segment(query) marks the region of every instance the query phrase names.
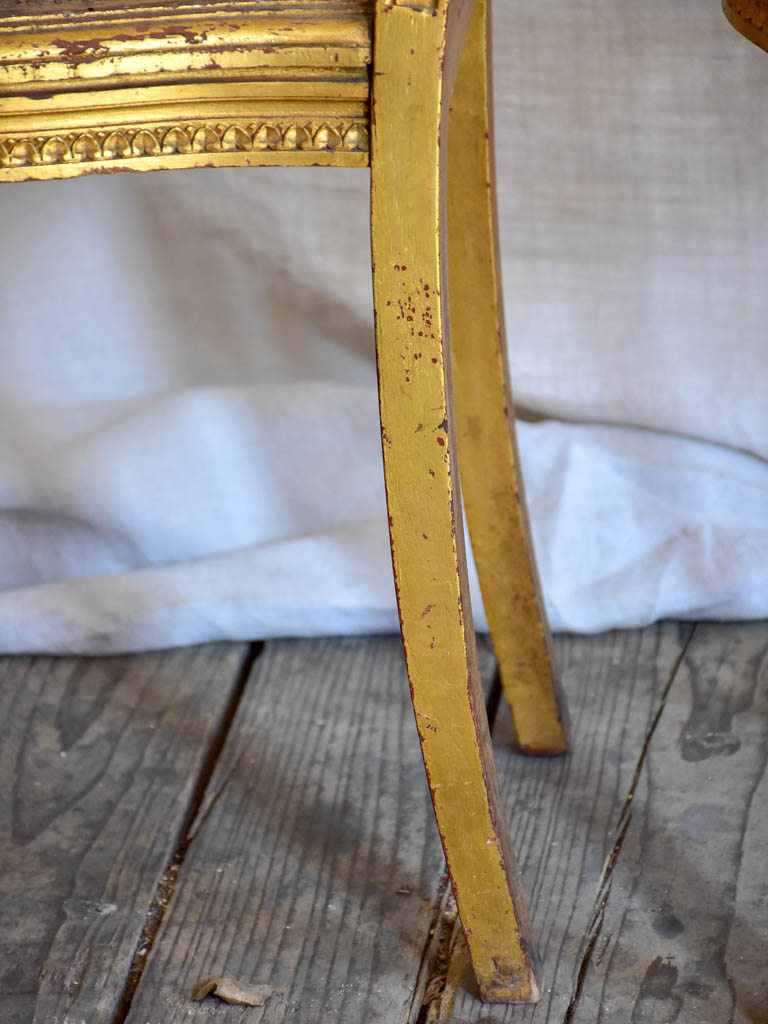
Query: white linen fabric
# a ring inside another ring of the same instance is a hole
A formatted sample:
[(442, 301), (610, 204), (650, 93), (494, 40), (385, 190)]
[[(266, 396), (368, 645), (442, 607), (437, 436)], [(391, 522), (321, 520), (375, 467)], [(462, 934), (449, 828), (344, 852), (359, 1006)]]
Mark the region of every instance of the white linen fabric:
[[(2, 191), (0, 382), (0, 651), (111, 652), (230, 638), (380, 631), (396, 629), (378, 435), (372, 326), (366, 171), (258, 169), (181, 172), (6, 186)], [(729, 29), (714, 2), (654, 0), (635, 6), (607, 0), (556, 0), (539, 6), (504, 0), (495, 19), (499, 195), (510, 355), (518, 402), (527, 419), (518, 427), (534, 532), (550, 617), (555, 628), (588, 631), (645, 624), (661, 616), (754, 618), (768, 614), (768, 288), (768, 116), (768, 57)], [(475, 618), (485, 624), (473, 575)]]

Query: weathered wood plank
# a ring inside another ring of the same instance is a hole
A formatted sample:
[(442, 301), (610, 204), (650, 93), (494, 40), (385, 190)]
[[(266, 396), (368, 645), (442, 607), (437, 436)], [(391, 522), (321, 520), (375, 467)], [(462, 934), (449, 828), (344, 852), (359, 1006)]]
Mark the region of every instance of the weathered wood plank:
[[(616, 828), (654, 710), (680, 656), (691, 626), (662, 625), (641, 631), (615, 633), (591, 637), (557, 637), (557, 657), (570, 709), (572, 728), (572, 751), (566, 758), (550, 759), (524, 758), (513, 750), (510, 717), (502, 704), (494, 729), (494, 743), (506, 809), (513, 831), (513, 843), (520, 860), (524, 888), (530, 900), (541, 965), (540, 976), (545, 991), (537, 1006), (490, 1006), (479, 1003), (461, 939), (455, 943), (445, 993), (430, 1004), (430, 1019), (447, 1019), (454, 1015), (457, 1021), (532, 1022), (563, 1022), (577, 981), (579, 966), (593, 919), (600, 878), (607, 856), (616, 843)], [(640, 787), (635, 799), (645, 799)], [(609, 1020), (629, 1020), (624, 1014)], [(614, 885), (613, 900), (621, 899)]]
[[(698, 626), (655, 727), (653, 719), (689, 628), (669, 626), (601, 637), (558, 639), (558, 653), (574, 722), (574, 752), (567, 760), (523, 759), (514, 753), (508, 713), (502, 705), (495, 731), (496, 753), (539, 938), (546, 995), (537, 1008), (478, 1005), (459, 948), (450, 969), (459, 995), (431, 1004), (442, 1020), (564, 1022), (590, 937), (595, 940), (570, 1022), (707, 1024), (768, 1019), (766, 842), (768, 837), (768, 625)], [(162, 937), (134, 1004), (130, 1024), (216, 1019), (395, 1022), (416, 1019), (421, 988), (419, 968), (442, 861), (426, 793), (397, 640), (274, 644), (266, 683), (257, 670), (204, 802)], [(235, 679), (239, 658), (230, 647), (127, 659), (5, 659), (0, 662), (0, 705), (4, 721), (0, 758), (6, 790), (0, 805), (6, 839), (0, 844), (0, 1019), (9, 1023), (109, 1021), (153, 891), (172, 850), (203, 754), (228, 699), (209, 682)], [(281, 989), (259, 1010), (187, 1001), (193, 983), (218, 972)], [(597, 884), (621, 822), (629, 825), (603, 890)], [(598, 891), (606, 903), (604, 920), (594, 913)]]
[(243, 1009), (227, 1008), (212, 998), (192, 1003), (188, 994), (203, 978), (226, 975), (244, 984), (274, 986), (276, 992), (262, 1008), (246, 1011), (248, 1023), (279, 1021), (396, 1024), (410, 1016), (443, 861), (424, 776), (399, 638), (280, 642), (269, 644), (255, 667), (215, 773), (176, 890), (134, 1000), (127, 1024), (169, 1024), (178, 1020), (239, 1019)]
[(602, 932), (608, 941), (600, 962), (587, 974), (573, 1024), (626, 1020), (634, 1024), (675, 1021), (691, 1024), (741, 1024), (768, 1020), (768, 671), (768, 624), (698, 624), (648, 749), (645, 795), (614, 871), (614, 887)]
[(180, 838), (196, 783), (235, 689), (247, 647), (223, 645), (137, 656), (104, 658), (0, 658), (0, 767), (4, 784), (0, 798), (0, 1017), (6, 1024), (109, 1022), (119, 1000), (155, 888)]

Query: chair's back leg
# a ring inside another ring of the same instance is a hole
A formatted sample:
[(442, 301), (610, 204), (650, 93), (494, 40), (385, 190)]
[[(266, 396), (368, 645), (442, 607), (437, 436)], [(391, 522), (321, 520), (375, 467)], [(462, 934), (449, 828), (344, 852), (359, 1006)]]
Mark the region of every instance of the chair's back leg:
[(448, 169), (447, 190), (451, 327), (461, 478), (471, 540), (502, 683), (511, 708), (517, 740), (522, 751), (529, 753), (559, 753), (567, 750), (563, 702), (556, 683), (551, 647), (528, 525), (523, 486), (519, 471), (504, 333), (497, 246), (489, 60), (489, 15), (486, 0), (477, 0), (452, 96), (448, 140)]
[(451, 362), (444, 288), (443, 148), (439, 136), (447, 115), (443, 69), (451, 64), (445, 37), (451, 33), (444, 0), (431, 13), (425, 4), (382, 3), (376, 10), (371, 162), (374, 286), (383, 448), (394, 567), (405, 650), (417, 724), (438, 823), (471, 956), (483, 999), (499, 1001), (535, 1001), (540, 993), (532, 970), (528, 916), (501, 806), (478, 671), (467, 583), (451, 397)]

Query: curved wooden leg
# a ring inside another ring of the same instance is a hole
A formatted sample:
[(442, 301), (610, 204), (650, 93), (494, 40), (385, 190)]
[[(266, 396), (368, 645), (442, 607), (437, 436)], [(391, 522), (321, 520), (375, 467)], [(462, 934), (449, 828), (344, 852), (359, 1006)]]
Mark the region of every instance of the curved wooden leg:
[(451, 400), (451, 368), (445, 296), (441, 128), (444, 116), (442, 71), (452, 56), (444, 50), (452, 31), (444, 0), (436, 15), (421, 3), (414, 9), (382, 2), (377, 12), (375, 39), (374, 118), (371, 155), (374, 286), (383, 448), (395, 579), (414, 709), (436, 815), (472, 961), (484, 1000), (534, 1002), (540, 994), (532, 967), (528, 916), (501, 806), (477, 666), (474, 634), (468, 594)]
[(522, 481), (520, 477), (505, 347), (497, 246), (492, 133), (488, 63), (489, 20), (486, 0), (477, 0), (452, 98), (448, 143), (448, 175), (447, 188), (451, 322), (461, 476), (472, 545), (503, 687), (511, 708), (519, 748), (525, 753), (551, 754), (566, 751), (565, 707), (556, 682), (551, 646), (531, 542)]

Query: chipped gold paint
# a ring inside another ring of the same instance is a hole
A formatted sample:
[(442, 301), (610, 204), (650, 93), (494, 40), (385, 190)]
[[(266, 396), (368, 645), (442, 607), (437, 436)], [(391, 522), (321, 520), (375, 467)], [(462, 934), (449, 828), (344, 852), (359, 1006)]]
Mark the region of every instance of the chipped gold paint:
[(735, 29), (756, 45), (768, 52), (768, 0), (723, 0), (722, 6), (725, 15)]
[(86, 5), (36, 7), (35, 12), (0, 16), (0, 181), (58, 178), (126, 170), (139, 171), (204, 166), (311, 165), (367, 166), (372, 14), (369, 0), (330, 0), (324, 5), (279, 2), (268, 9), (246, 0), (226, 4), (212, 3), (198, 7), (130, 6), (89, 11)]
[[(395, 577), (415, 715), (439, 826), (482, 998), (500, 1001), (534, 1001), (540, 996), (532, 965), (529, 920), (501, 806), (481, 688), (467, 582), (455, 433), (460, 435), (469, 517), (492, 632), (521, 747), (529, 751), (561, 751), (565, 744), (519, 483), (498, 296), (487, 106), (486, 0), (455, 0), (271, 0), (269, 7), (246, 0), (192, 6), (128, 5), (91, 11), (84, 0), (55, 5), (10, 5), (0, 0), (0, 181), (65, 178), (86, 174), (223, 165), (371, 165), (374, 278), (382, 433)], [(446, 269), (446, 215), (453, 242), (451, 283), (459, 409), (454, 428)], [(454, 176), (446, 207), (445, 162)], [(455, 79), (450, 130), (448, 108)]]
[(488, 68), (488, 37), (484, 22), (485, 0), (478, 0), (452, 97), (448, 148), (449, 168), (447, 188), (450, 263), (451, 322), (461, 477), (472, 546), (503, 687), (511, 708), (518, 746), (526, 753), (553, 754), (567, 750), (564, 704), (555, 681), (553, 656), (530, 535), (516, 443), (499, 278), (499, 256), (497, 247), (490, 86)]
[[(453, 413), (447, 293), (444, 167), (447, 158), (448, 98), (472, 4), (459, 0), (442, 0), (435, 13), (418, 6), (380, 4), (376, 10), (371, 151), (374, 281), (383, 447), (389, 507), (393, 562), (413, 702), (438, 823), (473, 964), (483, 998), (494, 1001), (536, 1001), (540, 991), (533, 972), (528, 915), (501, 808), (480, 682), (467, 581)], [(478, 3), (470, 38), (485, 32), (484, 4)], [(455, 246), (460, 274), (468, 269), (459, 241)], [(476, 85), (462, 76), (458, 87), (476, 93)], [(478, 245), (487, 242), (487, 212)], [(478, 225), (471, 219), (465, 229), (471, 233)], [(481, 201), (488, 205), (484, 178)]]

